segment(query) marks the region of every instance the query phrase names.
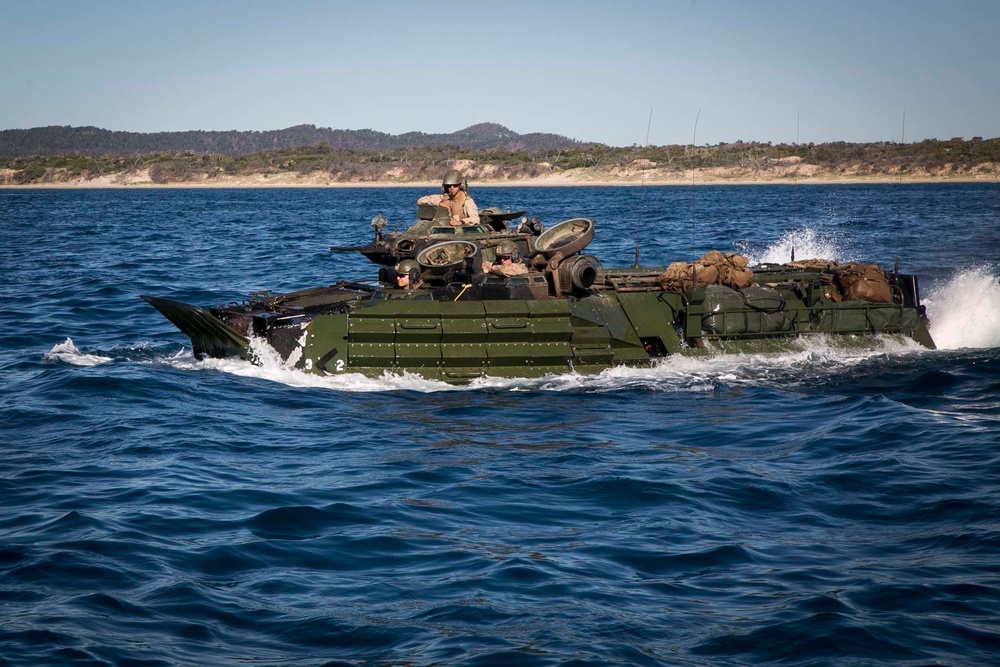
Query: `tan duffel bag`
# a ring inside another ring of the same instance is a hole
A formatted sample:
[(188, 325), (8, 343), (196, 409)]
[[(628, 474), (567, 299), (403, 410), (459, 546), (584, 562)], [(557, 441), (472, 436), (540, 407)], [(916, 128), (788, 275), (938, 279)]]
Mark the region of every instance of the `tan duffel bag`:
[(843, 300), (847, 301), (860, 299), (875, 303), (892, 303), (892, 291), (884, 271), (877, 264), (866, 264), (854, 262), (842, 265), (836, 269), (836, 280)]

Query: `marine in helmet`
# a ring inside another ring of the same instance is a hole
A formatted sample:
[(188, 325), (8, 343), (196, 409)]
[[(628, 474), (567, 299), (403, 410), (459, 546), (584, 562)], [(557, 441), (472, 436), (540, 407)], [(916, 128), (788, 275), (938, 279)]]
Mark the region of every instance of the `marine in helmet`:
[(414, 290), (418, 289), (424, 284), (420, 277), (420, 269), (419, 265), (416, 261), (408, 259), (400, 262), (394, 267), (395, 275), (395, 286), (400, 289), (407, 290)]
[(438, 205), (446, 208), (449, 213), (449, 223), (453, 226), (470, 225), (479, 224), (480, 218), (476, 203), (468, 194), (467, 180), (461, 173), (453, 169), (445, 173), (442, 183), (442, 194), (434, 194), (421, 197), (417, 200), (417, 204), (425, 204)]
[(484, 273), (507, 277), (521, 275), (528, 273), (528, 269), (520, 259), (515, 244), (509, 240), (503, 240), (496, 247), (494, 252), (495, 256), (495, 262), (484, 261), (482, 267)]

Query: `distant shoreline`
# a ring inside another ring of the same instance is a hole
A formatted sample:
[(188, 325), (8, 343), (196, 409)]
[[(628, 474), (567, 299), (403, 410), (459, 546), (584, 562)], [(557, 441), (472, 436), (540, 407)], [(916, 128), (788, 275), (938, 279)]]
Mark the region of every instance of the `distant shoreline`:
[[(517, 180), (476, 180), (470, 182), (470, 188), (501, 187), (626, 187), (647, 186), (658, 187), (681, 186), (758, 185), (796, 185), (960, 183), (999, 183), (1000, 176), (976, 177), (965, 176), (952, 178), (938, 177), (904, 177), (881, 175), (882, 176), (775, 178), (748, 179), (743, 178), (695, 177), (683, 179), (597, 179), (593, 180), (548, 178)], [(436, 189), (440, 187), (439, 182), (425, 181), (326, 181), (298, 177), (292, 178), (273, 177), (265, 178), (255, 176), (167, 183), (137, 182), (115, 182), (108, 179), (100, 179), (42, 183), (19, 184), (1, 183), (0, 189), (16, 190), (109, 189), (133, 190), (152, 189), (267, 189), (290, 188), (314, 189), (321, 188), (341, 189), (346, 188), (413, 188)]]
[[(87, 154), (71, 151), (56, 155), (22, 153), (26, 156), (0, 160), (0, 187), (85, 188), (345, 188), (439, 188), (441, 175), (452, 169), (463, 173), (472, 187), (545, 187), (592, 186), (596, 187), (785, 184), (1000, 182), (1000, 139), (930, 140), (912, 144), (890, 142), (810, 144), (733, 143), (700, 146), (688, 145), (631, 147), (573, 144), (562, 148), (528, 143), (515, 149), (443, 147), (439, 145), (391, 149), (382, 147), (353, 149), (312, 141), (301, 135), (296, 146), (248, 152), (253, 145), (233, 153), (163, 150), (152, 152), (126, 150), (121, 146), (110, 152)], [(66, 128), (48, 128), (50, 144), (65, 134)]]

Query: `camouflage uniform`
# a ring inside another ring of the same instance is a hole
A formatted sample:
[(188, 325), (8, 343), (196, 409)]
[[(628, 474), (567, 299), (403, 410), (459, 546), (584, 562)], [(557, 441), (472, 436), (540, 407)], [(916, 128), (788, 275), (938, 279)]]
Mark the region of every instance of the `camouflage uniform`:
[(528, 273), (528, 269), (523, 262), (518, 261), (507, 265), (500, 263), (484, 263), (484, 273), (489, 273), (505, 277), (523, 275)]
[(522, 261), (513, 261), (509, 264), (505, 264), (498, 259), (496, 262), (483, 262), (483, 273), (491, 273), (496, 276), (502, 276), (505, 278), (512, 276), (522, 276), (528, 272), (528, 267), (526, 267)]
[(447, 194), (434, 194), (421, 197), (417, 200), (417, 204), (444, 205), (449, 209), (449, 214), (452, 220), (458, 220), (464, 225), (470, 225), (479, 224), (480, 218), (477, 205), (468, 194), (460, 190), (453, 201)]
[[(520, 260), (516, 245), (511, 240), (502, 240), (496, 247), (493, 252), (496, 261), (484, 261), (482, 267), (483, 272), (505, 277), (517, 276), (528, 273), (528, 268)], [(503, 264), (504, 260), (510, 260), (511, 264)]]

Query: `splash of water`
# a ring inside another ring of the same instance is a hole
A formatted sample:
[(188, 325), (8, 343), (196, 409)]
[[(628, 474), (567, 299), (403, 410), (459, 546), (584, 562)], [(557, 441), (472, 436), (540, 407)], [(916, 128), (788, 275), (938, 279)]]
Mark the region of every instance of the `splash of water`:
[(984, 348), (1000, 347), (1000, 281), (993, 266), (982, 266), (957, 272), (945, 284), (934, 287), (921, 301), (926, 306), (931, 325), (931, 334), (939, 349)]
[(800, 343), (800, 350), (783, 353), (749, 354), (720, 353), (697, 357), (675, 355), (643, 367), (613, 367), (593, 376), (569, 372), (536, 378), (485, 377), (476, 379), (467, 385), (455, 385), (405, 372), (399, 374), (386, 371), (374, 378), (351, 372), (324, 376), (309, 373), (287, 366), (276, 352), (266, 349), (266, 342), (258, 341), (257, 364), (235, 358), (195, 360), (189, 355), (172, 357), (168, 361), (173, 367), (192, 370), (214, 370), (242, 377), (256, 378), (293, 387), (322, 389), (355, 393), (395, 391), (412, 391), (424, 393), (490, 390), (497, 391), (573, 391), (606, 392), (635, 389), (663, 392), (710, 392), (722, 387), (773, 385), (791, 386), (844, 372), (873, 361), (908, 354), (921, 354), (927, 351), (912, 341), (877, 337), (864, 349), (845, 349), (834, 337), (816, 336)]
[(825, 259), (837, 261), (844, 261), (836, 239), (821, 234), (815, 230), (806, 228), (796, 230), (788, 231), (772, 244), (762, 250), (755, 250), (748, 244), (736, 244), (737, 250), (748, 257), (751, 265), (763, 263), (772, 263), (779, 264), (791, 261), (793, 251), (796, 260), (815, 259)]
[(402, 390), (424, 392), (455, 390), (460, 388), (441, 381), (429, 380), (411, 373), (396, 374), (386, 371), (381, 376), (372, 378), (356, 373), (342, 373), (334, 375), (321, 375), (305, 372), (287, 364), (280, 355), (265, 339), (251, 336), (249, 340), (254, 362), (236, 358), (195, 360), (191, 355), (173, 357), (166, 361), (175, 367), (187, 370), (210, 369), (242, 377), (256, 378), (293, 387), (320, 388), (349, 392), (376, 392)]
[(88, 354), (81, 352), (74, 343), (71, 338), (68, 337), (63, 343), (56, 344), (44, 357), (45, 361), (56, 362), (60, 362), (78, 366), (94, 366), (108, 362), (112, 360), (110, 357)]

